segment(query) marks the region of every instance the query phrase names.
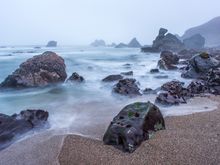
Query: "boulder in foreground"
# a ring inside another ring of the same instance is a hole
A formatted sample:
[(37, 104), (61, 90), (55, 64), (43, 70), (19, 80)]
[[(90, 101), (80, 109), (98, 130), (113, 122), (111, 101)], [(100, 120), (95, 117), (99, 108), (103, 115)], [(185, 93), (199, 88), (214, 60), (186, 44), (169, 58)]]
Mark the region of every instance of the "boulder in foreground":
[(137, 102), (138, 103), (131, 104), (122, 109), (119, 114), (115, 117), (109, 126), (103, 138), (104, 144), (111, 145), (112, 145), (126, 152), (134, 152), (141, 143), (145, 140), (149, 140), (156, 131), (165, 129), (165, 123), (162, 115), (158, 107), (149, 102), (145, 103)]
[(41, 87), (46, 86), (52, 83), (60, 83), (64, 82), (67, 76), (65, 69), (66, 67), (64, 61), (64, 59), (53, 52), (47, 51), (40, 55), (34, 56), (35, 57), (29, 59), (25, 62), (21, 64), (17, 70), (10, 75), (2, 82), (0, 86), (6, 88), (20, 88), (37, 87)]
[(20, 114), (15, 114), (11, 116), (0, 114), (0, 150), (5, 148), (7, 147), (20, 136), (30, 131), (35, 128), (39, 128), (44, 126), (46, 123), (49, 115), (48, 112), (41, 110), (28, 110), (24, 111), (21, 111)]

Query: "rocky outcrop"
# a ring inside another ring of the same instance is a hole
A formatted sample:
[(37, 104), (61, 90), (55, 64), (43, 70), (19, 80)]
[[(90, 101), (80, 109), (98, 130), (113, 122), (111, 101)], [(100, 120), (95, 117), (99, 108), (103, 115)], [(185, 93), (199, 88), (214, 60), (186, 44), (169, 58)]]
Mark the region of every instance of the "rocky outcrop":
[(205, 44), (205, 38), (199, 34), (196, 34), (192, 36), (183, 40), (183, 42), (186, 48), (189, 49), (195, 49), (199, 50), (204, 48)]
[(123, 75), (122, 77), (119, 73), (118, 75), (110, 75), (106, 77), (101, 81), (105, 82), (109, 82), (116, 81), (123, 79)]
[(109, 126), (103, 138), (104, 144), (116, 146), (115, 147), (129, 153), (133, 152), (138, 148), (136, 147), (140, 146), (143, 141), (150, 139), (155, 132), (161, 130), (165, 129), (165, 123), (162, 115), (158, 107), (149, 102), (145, 103), (137, 102), (138, 103), (131, 104), (122, 109), (119, 114), (115, 117)]
[(119, 44), (114, 47), (117, 48), (124, 48), (128, 47), (128, 45), (123, 43), (119, 43)]
[(20, 88), (37, 87), (41, 87), (46, 86), (53, 83), (60, 83), (64, 82), (67, 76), (65, 69), (66, 65), (65, 67), (64, 59), (56, 54), (56, 53), (47, 51), (49, 52), (44, 52), (43, 54), (35, 56), (34, 57), (29, 59), (25, 62), (21, 64), (17, 70), (10, 75), (2, 82), (0, 86), (4, 88)]
[(21, 111), (20, 114), (15, 114), (11, 116), (0, 114), (0, 150), (5, 148), (7, 147), (18, 138), (22, 135), (34, 129), (35, 128), (39, 128), (43, 127), (46, 123), (49, 115), (48, 112), (41, 110), (27, 110), (25, 111)]
[(140, 91), (139, 93), (140, 90), (137, 84), (135, 79), (126, 78), (126, 79), (119, 80), (119, 81), (115, 86), (113, 89), (113, 92), (123, 95), (130, 96), (141, 95)]
[(68, 78), (67, 82), (76, 82), (80, 83), (85, 81), (85, 79), (77, 73), (75, 72)]
[(128, 44), (127, 46), (131, 48), (141, 48), (142, 46), (141, 45), (136, 38), (133, 38)]
[(146, 47), (142, 48), (143, 53), (144, 52), (147, 52), (147, 50), (150, 50), (150, 52), (160, 52), (165, 50), (172, 51), (179, 51), (183, 49), (184, 49), (184, 44), (174, 35), (170, 33), (167, 34), (168, 30), (163, 28), (162, 27), (159, 31), (159, 33), (155, 40), (153, 42), (152, 47)]
[(177, 69), (176, 65), (178, 64), (179, 60), (178, 56), (169, 51), (162, 51), (160, 57), (161, 58), (158, 62), (158, 66), (160, 69), (169, 70)]
[(47, 47), (57, 47), (57, 41), (49, 41), (46, 46)]
[(189, 60), (189, 64), (185, 69), (181, 76), (185, 78), (201, 78), (205, 76), (210, 69), (212, 69), (216, 68), (220, 66), (220, 62), (217, 60), (213, 58), (207, 53), (202, 53), (199, 55), (197, 55), (192, 58)]
[(105, 41), (103, 40), (95, 40), (94, 42), (90, 44), (91, 46), (96, 47), (105, 47), (106, 45)]

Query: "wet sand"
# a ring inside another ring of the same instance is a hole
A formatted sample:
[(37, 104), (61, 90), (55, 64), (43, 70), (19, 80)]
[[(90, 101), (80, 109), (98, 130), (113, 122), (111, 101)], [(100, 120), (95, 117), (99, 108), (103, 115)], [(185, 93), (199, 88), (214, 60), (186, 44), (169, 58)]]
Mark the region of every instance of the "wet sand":
[[(103, 145), (102, 141), (75, 135), (59, 135), (59, 133), (51, 131), (35, 135), (12, 145), (8, 148), (0, 152), (0, 164), (3, 165), (50, 165), (55, 165), (59, 164), (63, 165), (86, 164), (118, 164), (122, 165), (133, 164), (137, 165), (142, 164), (197, 164), (201, 165), (212, 164), (220, 164), (220, 104), (215, 111), (197, 113), (185, 116), (169, 117), (165, 117), (166, 126), (166, 130), (157, 132), (153, 138), (147, 141), (143, 142), (141, 146), (132, 154), (124, 153), (114, 147)], [(100, 139), (104, 131), (103, 126), (101, 126), (92, 129), (84, 130), (84, 132), (89, 132), (96, 135)], [(211, 100), (220, 103), (220, 97), (213, 97), (212, 95)], [(203, 97), (202, 101), (206, 100)], [(207, 100), (207, 106), (209, 104)]]

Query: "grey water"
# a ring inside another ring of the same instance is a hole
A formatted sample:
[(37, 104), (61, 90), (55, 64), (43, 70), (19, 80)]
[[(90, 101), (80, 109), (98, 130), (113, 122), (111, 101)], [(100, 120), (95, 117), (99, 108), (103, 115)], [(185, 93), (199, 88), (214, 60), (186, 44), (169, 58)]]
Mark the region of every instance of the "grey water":
[[(85, 78), (85, 83), (79, 84), (74, 84), (64, 83), (57, 86), (40, 89), (13, 90), (0, 92), (0, 113), (9, 114), (18, 113), (22, 110), (29, 109), (43, 109), (49, 111), (50, 116), (49, 119), (50, 129), (59, 132), (66, 133), (81, 134), (95, 137), (99, 137), (97, 131), (92, 131), (99, 129), (104, 130), (115, 115), (125, 106), (136, 101), (150, 101), (154, 102), (156, 95), (145, 95), (133, 98), (119, 96), (112, 93), (112, 89), (116, 82), (112, 83), (104, 83), (100, 80), (111, 74), (119, 74), (122, 72), (133, 71), (134, 75), (129, 78), (134, 78), (139, 82), (139, 86), (141, 90), (148, 88), (156, 89), (166, 82), (177, 79), (187, 84), (190, 80), (182, 79), (179, 71), (162, 71), (156, 74), (151, 74), (150, 69), (156, 68), (160, 55), (158, 54), (151, 54), (141, 53), (139, 49), (125, 48), (119, 49), (107, 47), (97, 47), (97, 48), (85, 46), (62, 46), (54, 48), (48, 48), (44, 47), (35, 50), (33, 46), (17, 46), (13, 47), (0, 48), (0, 83), (23, 62), (29, 58), (47, 51), (53, 51), (64, 58), (68, 77), (74, 72), (76, 72)], [(191, 114), (190, 113), (213, 110), (217, 104), (206, 99), (204, 102), (193, 100), (186, 105), (168, 108), (161, 107), (162, 113), (166, 116)], [(169, 78), (159, 79), (154, 76), (164, 76), (166, 74)]]

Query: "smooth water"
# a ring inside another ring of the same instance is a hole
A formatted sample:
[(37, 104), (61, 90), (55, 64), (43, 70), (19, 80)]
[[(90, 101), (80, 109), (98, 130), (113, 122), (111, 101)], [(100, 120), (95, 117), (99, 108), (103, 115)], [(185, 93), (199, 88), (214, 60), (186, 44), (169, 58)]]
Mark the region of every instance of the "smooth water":
[[(96, 48), (79, 46), (77, 47), (71, 46), (52, 48), (49, 49), (44, 47), (40, 49), (35, 49), (30, 46), (25, 47), (16, 47), (0, 48), (0, 81), (2, 81), (17, 68), (21, 63), (35, 55), (41, 54), (45, 51), (50, 50), (55, 52), (64, 58), (66, 66), (66, 70), (69, 77), (73, 72), (77, 72), (85, 78), (85, 83), (79, 84), (71, 84), (65, 83), (61, 85), (57, 86), (40, 89), (39, 88), (33, 89), (6, 91), (8, 92), (0, 92), (0, 113), (9, 114), (18, 113), (22, 110), (34, 108), (35, 109), (43, 109), (49, 111), (50, 116), (49, 121), (51, 129), (64, 131), (66, 133), (81, 133), (97, 137), (91, 130), (96, 129), (105, 129), (114, 116), (125, 106), (130, 103), (137, 101), (155, 101), (155, 95), (145, 95), (140, 97), (132, 98), (125, 97), (112, 94), (112, 88), (116, 82), (112, 83), (104, 83), (100, 80), (111, 74), (118, 74), (122, 72), (133, 71), (134, 75), (133, 77), (138, 81), (141, 89), (150, 88), (155, 89), (159, 87), (164, 83), (171, 80), (176, 79), (187, 83), (188, 82), (180, 77), (180, 72), (176, 71), (162, 71), (156, 74), (149, 74), (150, 69), (157, 67), (157, 62), (159, 59), (159, 54), (149, 54), (141, 53), (139, 49), (134, 49)], [(192, 100), (192, 103), (178, 108), (160, 108), (165, 115), (181, 115), (213, 109), (213, 106), (207, 106), (207, 103), (202, 103), (196, 104)], [(163, 80), (154, 77), (160, 75), (166, 75), (169, 77)], [(23, 51), (23, 53), (16, 52), (18, 51)], [(213, 105), (211, 101), (209, 105)], [(130, 66), (125, 65), (130, 63)], [(35, 51), (31, 53), (28, 51)]]

